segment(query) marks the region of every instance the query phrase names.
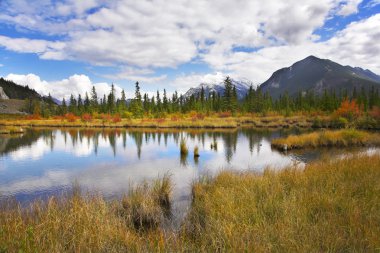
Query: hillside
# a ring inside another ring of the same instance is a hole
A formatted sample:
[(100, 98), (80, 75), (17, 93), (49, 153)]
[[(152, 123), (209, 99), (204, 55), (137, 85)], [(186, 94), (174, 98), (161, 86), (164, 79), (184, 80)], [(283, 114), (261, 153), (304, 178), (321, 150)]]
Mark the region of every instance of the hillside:
[(334, 90), (338, 93), (346, 89), (348, 92), (352, 92), (355, 86), (359, 91), (362, 87), (367, 90), (373, 86), (380, 87), (380, 76), (377, 75), (369, 70), (365, 70), (361, 68), (356, 68), (349, 66), (343, 66), (330, 60), (324, 59), (320, 59), (314, 56), (310, 56), (295, 63), (289, 67), (280, 69), (273, 73), (271, 77), (260, 86), (260, 88), (264, 93), (267, 92), (274, 98), (278, 98), (282, 94), (286, 92), (291, 96), (293, 96), (300, 92), (312, 91), (316, 94), (321, 94), (325, 90)]
[(11, 99), (19, 99), (23, 100), (28, 98), (32, 99), (36, 99), (40, 100), (44, 98), (34, 90), (29, 88), (28, 86), (25, 87), (17, 84), (11, 81), (0, 78), (0, 86), (3, 90), (7, 97)]

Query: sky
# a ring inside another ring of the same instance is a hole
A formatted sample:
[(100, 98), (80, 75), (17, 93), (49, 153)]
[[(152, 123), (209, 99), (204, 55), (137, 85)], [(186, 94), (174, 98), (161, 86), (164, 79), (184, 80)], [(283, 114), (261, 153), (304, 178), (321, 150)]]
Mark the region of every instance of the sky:
[(98, 0), (65, 0), (61, 1), (43, 0), (0, 0), (0, 76), (22, 85), (28, 85), (43, 95), (50, 94), (59, 99), (86, 93), (94, 85), (100, 95), (108, 93), (113, 82), (118, 93), (124, 88), (128, 97), (133, 97), (135, 81), (139, 81), (142, 92), (152, 95), (158, 90), (166, 89), (170, 93), (176, 90), (181, 93), (204, 82), (209, 83), (219, 83), (228, 75), (237, 80), (247, 80), (257, 85), (268, 79), (273, 72), (311, 55), (332, 60), (344, 65), (359, 66), (380, 74), (380, 0), (302, 0), (265, 0), (172, 0), (116, 0), (112, 1)]

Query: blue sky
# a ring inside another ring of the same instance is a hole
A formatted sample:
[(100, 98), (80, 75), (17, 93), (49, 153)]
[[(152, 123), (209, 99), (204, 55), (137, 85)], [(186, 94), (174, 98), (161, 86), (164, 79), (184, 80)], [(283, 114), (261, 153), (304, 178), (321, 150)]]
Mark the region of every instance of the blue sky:
[(0, 75), (23, 85), (27, 84), (43, 94), (50, 93), (57, 98), (87, 92), (94, 84), (101, 94), (107, 92), (111, 83), (116, 84), (118, 91), (125, 88), (127, 95), (132, 96), (135, 81), (139, 81), (143, 91), (153, 94), (157, 89), (182, 92), (202, 82), (219, 82), (227, 75), (257, 84), (263, 82), (277, 69), (289, 65), (310, 55), (331, 59), (345, 65), (360, 66), (380, 74), (380, 42), (380, 0), (320, 0), (290, 1), (268, 0), (264, 2), (257, 0), (215, 1), (200, 0), (196, 1), (181, 0), (172, 2), (162, 0), (142, 1), (121, 0), (117, 1), (91, 0), (42, 1), (12, 0), (2, 0), (0, 6)]

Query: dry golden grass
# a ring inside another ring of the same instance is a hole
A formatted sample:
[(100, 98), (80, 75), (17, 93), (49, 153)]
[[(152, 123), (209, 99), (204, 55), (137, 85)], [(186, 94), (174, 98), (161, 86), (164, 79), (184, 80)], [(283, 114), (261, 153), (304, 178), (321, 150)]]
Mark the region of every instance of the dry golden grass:
[(326, 160), (307, 165), (304, 170), (292, 166), (280, 171), (265, 170), (264, 174), (223, 172), (214, 178), (207, 178), (193, 184), (193, 203), (179, 231), (169, 230), (162, 227), (162, 219), (169, 219), (171, 183), (168, 176), (150, 185), (144, 184), (138, 186), (120, 201), (107, 202), (99, 196), (85, 196), (77, 192), (67, 197), (58, 199), (52, 198), (46, 203), (35, 201), (29, 208), (23, 209), (13, 202), (2, 202), (0, 213), (0, 252), (378, 252), (380, 247), (380, 155), (370, 155), (353, 156), (333, 161)]
[(305, 148), (326, 147), (330, 147), (335, 146), (339, 147), (354, 146), (369, 146), (371, 145), (376, 146), (380, 145), (380, 134), (376, 132), (367, 132), (359, 130), (351, 129), (342, 129), (344, 130), (330, 131), (332, 130), (321, 131), (298, 135), (291, 135), (285, 138), (279, 138), (272, 141), (272, 147), (280, 149), (290, 149)]
[(262, 175), (256, 175), (251, 173), (237, 174), (226, 172), (219, 174), (215, 179), (196, 183), (193, 187), (194, 197), (192, 209), (184, 228), (184, 235), (197, 252), (375, 252), (380, 250), (380, 155), (374, 156), (357, 156), (336, 161), (323, 161), (308, 165), (304, 171), (296, 168), (290, 167), (278, 172), (268, 170)]
[(159, 227), (170, 206), (170, 198), (171, 184), (168, 176), (156, 181), (153, 185), (144, 184), (133, 189), (129, 195), (118, 201), (107, 202), (100, 196), (88, 195), (84, 196), (77, 191), (65, 197), (58, 198), (51, 198), (46, 202), (35, 201), (27, 208), (21, 208), (17, 203), (10, 201), (1, 202), (0, 219), (0, 252), (132, 252), (163, 251), (170, 245), (171, 249), (175, 249), (175, 244), (169, 244), (163, 230)]
[(248, 126), (260, 128), (270, 128), (307, 127), (311, 127), (312, 124), (308, 121), (306, 116), (293, 116), (289, 117), (279, 116), (269, 116), (245, 115), (234, 117), (230, 116), (230, 117), (221, 118), (216, 115), (212, 115), (199, 118), (193, 118), (187, 115), (182, 115), (182, 117), (175, 117), (175, 121), (171, 115), (164, 118), (158, 119), (145, 118), (143, 119), (121, 119), (121, 122), (104, 121), (100, 119), (94, 119), (90, 122), (85, 122), (79, 119), (71, 122), (65, 119), (43, 119), (39, 120), (22, 118), (6, 117), (0, 117), (0, 125), (17, 126), (51, 127), (102, 127), (119, 128), (123, 127), (150, 128), (236, 128), (240, 126)]

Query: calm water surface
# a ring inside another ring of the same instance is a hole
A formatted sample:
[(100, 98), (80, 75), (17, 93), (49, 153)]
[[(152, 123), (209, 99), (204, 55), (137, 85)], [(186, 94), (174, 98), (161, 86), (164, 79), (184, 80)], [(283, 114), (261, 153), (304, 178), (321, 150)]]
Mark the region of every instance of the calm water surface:
[[(73, 182), (77, 182), (83, 189), (99, 192), (108, 198), (112, 198), (128, 191), (129, 187), (144, 180), (151, 180), (169, 173), (175, 186), (173, 195), (174, 201), (178, 206), (186, 206), (190, 201), (190, 183), (204, 173), (212, 174), (223, 169), (246, 170), (261, 172), (268, 166), (277, 169), (293, 163), (303, 163), (320, 156), (321, 152), (290, 153), (286, 154), (271, 149), (270, 144), (271, 139), (289, 134), (296, 131), (260, 131), (249, 129), (215, 131), (193, 130), (182, 131), (168, 130), (98, 130), (58, 129), (29, 129), (25, 134), (16, 136), (0, 136), (0, 196), (14, 197), (21, 202), (27, 202), (36, 198), (43, 198), (60, 193), (71, 188)], [(190, 155), (184, 157), (179, 154), (179, 143), (182, 138), (186, 140)], [(199, 146), (200, 154), (199, 159), (194, 159), (193, 150), (195, 146)], [(217, 150), (210, 146), (213, 142), (217, 142)]]

